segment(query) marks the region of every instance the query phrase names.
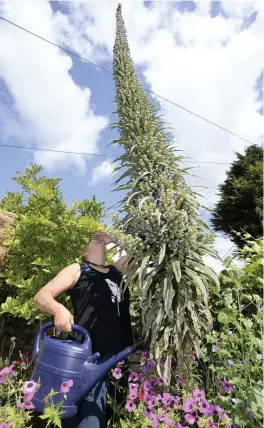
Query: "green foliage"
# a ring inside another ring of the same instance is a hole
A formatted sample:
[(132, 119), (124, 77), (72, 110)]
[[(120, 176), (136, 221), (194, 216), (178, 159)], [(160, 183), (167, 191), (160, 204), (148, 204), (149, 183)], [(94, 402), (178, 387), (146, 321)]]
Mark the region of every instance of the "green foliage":
[[(43, 170), (40, 166), (33, 164), (23, 173), (18, 173), (14, 180), (19, 183), (22, 189), (20, 193), (7, 192), (0, 204), (0, 208), (14, 211), (18, 216), (15, 226), (11, 231), (6, 243), (9, 248), (8, 258), (2, 276), (7, 283), (15, 287), (16, 297), (10, 295), (1, 306), (1, 313), (7, 312), (24, 318), (31, 322), (39, 318), (43, 319), (46, 315), (40, 313), (34, 304), (33, 299), (36, 292), (64, 267), (74, 262), (81, 253), (89, 241), (92, 232), (106, 229), (100, 223), (103, 213), (103, 203), (97, 202), (94, 196), (91, 201), (85, 200), (79, 203), (74, 201), (72, 207), (68, 207), (63, 199), (62, 192), (59, 186), (61, 179), (57, 178), (48, 178), (40, 174)], [(66, 297), (63, 296), (61, 302), (67, 305)]]
[(241, 236), (236, 234), (236, 232), (247, 232), (251, 234), (254, 239), (263, 236), (263, 149), (256, 145), (251, 145), (245, 151), (244, 155), (236, 153), (237, 157), (227, 173), (227, 177), (223, 184), (219, 185), (220, 191), (220, 198), (214, 209), (212, 216), (212, 223), (215, 230), (225, 232), (240, 249), (245, 243)]
[[(152, 329), (151, 347), (158, 360), (164, 351), (170, 356), (177, 352), (182, 369), (186, 374), (186, 380), (190, 370), (185, 364), (193, 347), (199, 354), (199, 339), (210, 329), (211, 317), (208, 308), (208, 288), (213, 284), (218, 287), (218, 279), (212, 270), (205, 265), (203, 256), (208, 255), (217, 256), (209, 244), (211, 236), (199, 216), (200, 207), (193, 193), (184, 180), (185, 171), (180, 168), (181, 156), (175, 154), (175, 146), (169, 134), (166, 130), (167, 126), (157, 112), (156, 108), (148, 99), (137, 77), (130, 54), (120, 4), (117, 10), (117, 26), (114, 50), (114, 78), (116, 86), (116, 102), (119, 121), (112, 126), (120, 131), (120, 138), (112, 143), (120, 145), (126, 152), (116, 160), (121, 164), (114, 170), (126, 169), (124, 173), (116, 182), (116, 190), (129, 190), (115, 219), (115, 228), (121, 233), (130, 235), (130, 239), (124, 238), (126, 250), (133, 255), (130, 272), (126, 277), (127, 285), (137, 271), (136, 281), (141, 294), (142, 316), (145, 329)], [(169, 382), (170, 368), (164, 374)], [(123, 179), (127, 179), (126, 183), (118, 185)]]
[[(45, 420), (45, 427), (51, 426), (60, 428), (62, 427), (61, 418), (63, 412), (61, 408), (63, 404), (63, 400), (59, 402), (55, 405), (52, 400), (53, 396), (59, 394), (52, 389), (49, 394), (45, 397), (45, 403), (44, 414), (39, 416), (32, 413), (33, 407), (32, 403), (23, 403), (25, 396), (23, 391), (23, 387), (26, 381), (30, 379), (32, 368), (30, 361), (31, 359), (20, 353), (20, 360), (10, 366), (11, 360), (11, 355), (15, 347), (15, 342), (12, 340), (10, 350), (9, 356), (4, 362), (0, 357), (0, 426), (8, 428), (9, 427), (15, 428), (26, 427), (31, 428), (44, 427), (40, 419)], [(4, 376), (2, 374), (2, 369), (11, 371)], [(25, 406), (23, 409), (23, 404), (32, 405), (27, 409)]]
[(240, 257), (245, 265), (241, 268), (234, 264), (226, 268), (220, 275), (220, 292), (212, 294), (210, 304), (214, 320), (214, 329), (207, 337), (203, 350), (204, 354), (203, 359), (205, 372), (204, 376), (207, 390), (212, 398), (219, 389), (219, 382), (225, 378), (234, 389), (231, 396), (222, 389), (221, 394), (222, 406), (232, 413), (232, 418), (237, 426), (251, 428), (261, 425), (262, 415), (262, 406), (261, 402), (263, 393), (262, 386), (263, 345), (262, 341), (263, 333), (263, 301), (262, 297), (263, 277), (263, 238), (256, 240), (246, 235), (246, 245), (242, 251)]

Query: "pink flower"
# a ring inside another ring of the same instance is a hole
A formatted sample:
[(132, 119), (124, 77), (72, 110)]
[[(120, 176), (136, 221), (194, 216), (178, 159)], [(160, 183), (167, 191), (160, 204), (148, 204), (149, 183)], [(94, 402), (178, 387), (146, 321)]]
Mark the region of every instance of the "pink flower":
[(170, 405), (173, 400), (173, 396), (169, 393), (164, 392), (163, 395), (162, 400), (161, 400), (163, 405), (166, 407)]
[(112, 370), (112, 374), (115, 379), (120, 379), (122, 376), (122, 372), (120, 368), (114, 368), (116, 369)]
[(133, 391), (138, 391), (139, 385), (136, 383), (129, 383), (129, 389), (132, 393), (132, 391), (135, 392)]
[(128, 399), (132, 401), (136, 399), (138, 395), (137, 391), (131, 391), (128, 396)]
[(192, 425), (193, 424), (196, 422), (197, 414), (197, 413), (194, 409), (194, 411), (191, 412), (193, 413), (189, 413), (185, 414), (185, 418), (184, 416), (186, 422)]
[(133, 382), (136, 382), (139, 378), (139, 374), (136, 372), (131, 372), (129, 376), (129, 380)]
[(12, 369), (14, 368), (14, 364), (13, 363), (10, 367), (6, 367), (1, 370), (0, 373), (0, 384), (4, 383), (7, 379), (7, 377), (12, 375), (16, 372)]
[(14, 373), (14, 369), (13, 371), (14, 365), (13, 363), (11, 366), (3, 368), (0, 372), (0, 377), (3, 376), (13, 375)]
[(177, 409), (180, 401), (182, 399), (180, 397), (176, 396), (173, 397), (174, 407), (173, 405), (174, 409)]
[(153, 408), (156, 404), (156, 400), (155, 396), (150, 397), (147, 401), (147, 403), (149, 408)]
[(135, 404), (130, 400), (127, 400), (126, 404), (125, 406), (128, 411), (129, 412), (133, 412), (136, 408)]
[(196, 402), (198, 402), (205, 399), (205, 392), (203, 390), (197, 389), (193, 392), (193, 396)]
[(22, 402), (24, 403), (20, 403), (17, 405), (19, 408), (28, 409), (26, 410), (31, 410), (35, 409), (35, 407), (33, 403), (31, 402), (27, 402), (29, 403)]
[(159, 418), (158, 416), (154, 414), (150, 414), (149, 417), (149, 419), (151, 423), (152, 428), (158, 428), (160, 424), (159, 422)]
[(182, 383), (184, 379), (184, 376), (179, 376), (178, 379), (178, 383)]
[(0, 424), (0, 428), (10, 428), (11, 426), (11, 422), (6, 422), (2, 424)]
[(22, 387), (24, 395), (28, 394), (32, 394), (34, 395), (37, 389), (38, 385), (36, 382), (32, 381), (28, 381), (24, 382), (24, 383)]
[(170, 428), (173, 424), (172, 418), (171, 420), (167, 415), (161, 415), (159, 419), (160, 419), (160, 421), (165, 423), (166, 427)]
[(144, 360), (148, 358), (148, 352), (143, 352), (141, 356), (142, 359)]
[(69, 392), (71, 387), (73, 386), (73, 382), (74, 381), (71, 380), (63, 382), (60, 388), (60, 393), (64, 393), (64, 394)]
[(161, 394), (156, 394), (155, 396), (156, 402), (160, 401), (162, 398)]
[(199, 409), (202, 414), (206, 416), (209, 416), (211, 408), (211, 407), (207, 400), (206, 399), (199, 401)]
[(192, 412), (194, 410), (195, 402), (193, 398), (189, 398), (185, 400), (183, 404), (182, 408), (186, 414), (187, 413)]

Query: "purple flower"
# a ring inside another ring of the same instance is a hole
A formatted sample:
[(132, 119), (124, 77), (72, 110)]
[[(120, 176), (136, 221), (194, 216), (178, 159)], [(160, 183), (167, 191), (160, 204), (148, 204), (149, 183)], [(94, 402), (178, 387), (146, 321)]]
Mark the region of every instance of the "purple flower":
[(199, 401), (199, 409), (202, 414), (206, 416), (209, 416), (210, 414), (211, 407), (207, 400), (206, 399)]
[(194, 409), (195, 404), (196, 404), (193, 398), (189, 398), (185, 400), (183, 404), (182, 409), (183, 409), (185, 413), (189, 413), (193, 411)]
[(150, 396), (150, 397), (147, 401), (148, 406), (149, 408), (153, 408), (156, 404), (156, 400), (155, 396)]
[(11, 428), (11, 422), (4, 422), (6, 423), (0, 424), (0, 428)]
[(241, 304), (240, 306), (242, 310), (245, 308), (245, 304)]
[(190, 413), (185, 414), (185, 416), (184, 417), (186, 422), (192, 425), (193, 424), (196, 422), (197, 414), (197, 413), (195, 410)]
[(241, 362), (245, 365), (247, 365), (251, 362), (247, 359), (246, 359)]
[(216, 424), (213, 422), (209, 420), (209, 428), (218, 428), (218, 424)]
[(148, 354), (149, 355), (147, 351), (145, 353), (144, 351), (141, 355), (141, 358), (144, 360), (148, 358)]
[(260, 305), (258, 308), (258, 312), (262, 312), (263, 310), (263, 309)]
[(144, 412), (144, 414), (148, 416), (148, 417), (152, 417), (153, 414), (154, 416), (153, 409), (154, 408), (148, 407), (147, 407)]
[(133, 412), (136, 408), (135, 404), (130, 400), (127, 400), (125, 407), (128, 411), (129, 412)]
[(162, 386), (163, 385), (163, 381), (161, 377), (159, 376), (158, 376), (156, 381), (158, 386)]
[(228, 359), (226, 362), (227, 365), (231, 367), (232, 365), (233, 367), (233, 362), (232, 361)]
[(213, 344), (212, 351), (215, 353), (219, 352), (220, 348), (218, 346), (214, 345)]
[(171, 419), (166, 415), (161, 415), (159, 418), (161, 422), (164, 422), (167, 428), (168, 426), (168, 428), (171, 427), (173, 424), (173, 420)]
[(228, 393), (233, 391), (234, 389), (234, 387), (228, 383), (228, 382), (224, 379), (220, 381), (220, 384), (223, 390)]
[(72, 380), (68, 380), (70, 381), (63, 382), (60, 388), (60, 392), (64, 394), (69, 392), (71, 387), (73, 386), (73, 382)]
[(184, 379), (184, 376), (179, 376), (178, 379), (178, 383), (182, 383)]
[(150, 380), (146, 380), (143, 384), (143, 387), (144, 391), (150, 391), (152, 388), (152, 382)]
[(122, 376), (122, 372), (120, 368), (114, 368), (116, 369), (112, 370), (112, 374), (115, 379), (120, 379)]
[(129, 376), (129, 380), (133, 382), (137, 381), (139, 378), (139, 374), (136, 372), (131, 372)]
[(156, 362), (152, 361), (153, 360), (149, 360), (148, 359), (147, 364), (148, 369), (150, 369), (156, 366)]
[(193, 392), (193, 396), (196, 402), (198, 402), (205, 399), (205, 392), (203, 390), (197, 389)]
[(218, 405), (211, 405), (210, 408), (210, 416), (218, 416), (222, 413), (223, 409)]
[(170, 405), (173, 401), (173, 396), (169, 393), (164, 392), (161, 400), (163, 405), (166, 407)]
[(11, 365), (11, 366), (3, 368), (0, 372), (0, 384), (4, 383), (7, 379), (7, 377), (13, 375), (15, 372), (13, 368), (14, 368), (14, 364)]

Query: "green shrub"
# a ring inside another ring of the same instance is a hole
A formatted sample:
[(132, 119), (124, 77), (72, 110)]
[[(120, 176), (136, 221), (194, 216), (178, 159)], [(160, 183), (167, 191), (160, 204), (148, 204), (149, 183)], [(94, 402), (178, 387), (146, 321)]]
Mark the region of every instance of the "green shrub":
[[(263, 392), (262, 388), (263, 344), (262, 340), (263, 332), (262, 292), (263, 280), (263, 239), (254, 240), (247, 234), (247, 245), (241, 250), (240, 257), (244, 266), (240, 267), (228, 260), (226, 269), (220, 274), (220, 290), (219, 294), (214, 293), (211, 298), (210, 305), (214, 320), (214, 329), (207, 337), (203, 350), (203, 356), (204, 380), (209, 396), (213, 396), (221, 389), (221, 399), (223, 407), (230, 411), (235, 424), (241, 427), (255, 427), (261, 424), (262, 418), (262, 410)], [(230, 393), (225, 392), (230, 389)]]

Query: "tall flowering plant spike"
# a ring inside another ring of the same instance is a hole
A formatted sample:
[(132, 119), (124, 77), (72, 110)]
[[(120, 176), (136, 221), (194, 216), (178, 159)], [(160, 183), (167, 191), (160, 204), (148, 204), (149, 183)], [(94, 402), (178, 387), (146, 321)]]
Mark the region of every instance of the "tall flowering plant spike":
[[(142, 317), (145, 328), (152, 330), (151, 349), (157, 359), (166, 352), (168, 356), (162, 375), (168, 384), (170, 377), (170, 355), (177, 353), (180, 371), (187, 373), (190, 369), (188, 362), (193, 349), (199, 355), (199, 340), (203, 334), (209, 330), (212, 322), (208, 305), (208, 287), (213, 281), (218, 287), (218, 279), (212, 270), (204, 264), (203, 255), (216, 255), (210, 245), (209, 234), (199, 216), (200, 206), (194, 194), (185, 182), (183, 172), (179, 166), (182, 156), (175, 156), (175, 148), (163, 121), (156, 108), (149, 100), (138, 79), (131, 57), (120, 4), (116, 13), (116, 37), (114, 47), (114, 77), (116, 89), (116, 110), (119, 120), (112, 127), (119, 129), (119, 138), (112, 143), (119, 144), (124, 150), (124, 154), (117, 159), (118, 163), (116, 170), (125, 170), (115, 185), (115, 190), (129, 189), (114, 220), (115, 229), (125, 240), (124, 248), (133, 254), (130, 271), (126, 279), (127, 285), (133, 276), (141, 292), (142, 298)], [(127, 179), (124, 184), (119, 184), (123, 179)]]

